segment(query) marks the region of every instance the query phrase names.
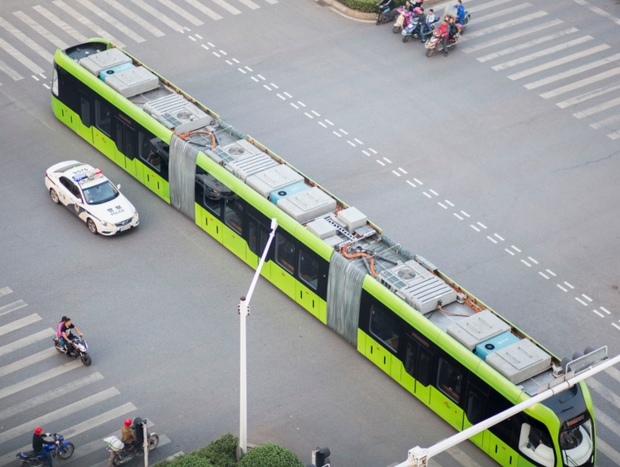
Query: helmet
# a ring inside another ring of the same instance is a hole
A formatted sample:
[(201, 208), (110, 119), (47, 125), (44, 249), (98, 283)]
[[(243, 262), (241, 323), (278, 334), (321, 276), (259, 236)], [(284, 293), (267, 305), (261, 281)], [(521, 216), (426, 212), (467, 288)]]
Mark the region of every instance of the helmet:
[(34, 434), (39, 435), (43, 432), (43, 428), (41, 427), (36, 427), (34, 430)]
[(124, 424), (124, 425), (128, 427), (131, 426), (132, 422), (132, 420), (130, 419), (125, 419)]

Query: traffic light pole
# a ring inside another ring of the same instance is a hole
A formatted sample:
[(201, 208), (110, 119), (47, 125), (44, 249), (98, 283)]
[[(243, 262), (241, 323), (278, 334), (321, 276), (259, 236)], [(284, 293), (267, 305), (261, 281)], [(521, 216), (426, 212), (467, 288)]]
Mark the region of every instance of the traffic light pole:
[(462, 431), (428, 448), (415, 447), (409, 450), (407, 460), (394, 467), (426, 467), (429, 459), (510, 417), (577, 384), (582, 381), (620, 362), (620, 355), (610, 359), (606, 359), (588, 369), (577, 373), (570, 371), (550, 383), (549, 388), (525, 401)]
[(248, 291), (247, 295), (241, 298), (238, 307), (238, 311), (240, 315), (240, 424), (239, 435), (238, 458), (241, 458), (247, 451), (247, 369), (246, 346), (246, 318), (249, 313), (249, 307), (251, 298), (265, 260), (276, 231), (277, 225), (277, 219), (272, 218), (271, 223), (271, 231)]

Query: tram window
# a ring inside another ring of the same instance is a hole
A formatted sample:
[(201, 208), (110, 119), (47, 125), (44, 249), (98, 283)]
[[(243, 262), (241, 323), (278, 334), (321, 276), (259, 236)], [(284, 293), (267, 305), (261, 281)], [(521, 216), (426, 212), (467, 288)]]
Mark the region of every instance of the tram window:
[(233, 197), (225, 199), (225, 217), (224, 219), (226, 224), (238, 233), (242, 235), (243, 206), (240, 202), (238, 198)]
[(276, 232), (276, 262), (285, 269), (292, 274), (294, 274), (295, 270), (296, 247), (294, 243), (285, 236), (278, 232)]
[(316, 290), (318, 285), (319, 263), (312, 253), (300, 248), (299, 261), (299, 278), (313, 289)]
[(426, 386), (430, 383), (431, 377), (430, 379), (431, 356), (427, 350), (423, 348), (420, 342), (408, 338), (407, 342), (405, 360), (405, 370), (422, 385)]
[(443, 393), (452, 399), (454, 402), (459, 403), (462, 388), (463, 376), (462, 371), (454, 365), (442, 358), (439, 361), (439, 365), (437, 381), (437, 388)]
[(529, 419), (521, 425), (519, 439), (519, 450), (529, 458), (546, 467), (551, 467), (555, 465), (555, 456), (553, 446), (547, 428), (541, 423), (533, 419)]
[(87, 127), (91, 127), (90, 105), (90, 101), (82, 96), (80, 99), (80, 117), (83, 125)]
[(249, 216), (248, 221), (248, 243), (249, 247), (252, 252), (260, 257), (262, 255), (268, 239), (269, 233), (268, 229), (252, 216)]
[(469, 391), (467, 395), (466, 415), (469, 421), (473, 424), (475, 424), (485, 419), (485, 415), (484, 411), (485, 405), (485, 398), (483, 394), (476, 388), (470, 384)]
[(399, 337), (399, 326), (396, 320), (386, 310), (379, 306), (373, 304), (371, 307), (370, 332), (387, 346), (394, 352), (398, 351)]
[(111, 111), (110, 106), (107, 102), (97, 99), (95, 102), (95, 110), (96, 126), (104, 133), (109, 136), (111, 135), (112, 124), (111, 117)]

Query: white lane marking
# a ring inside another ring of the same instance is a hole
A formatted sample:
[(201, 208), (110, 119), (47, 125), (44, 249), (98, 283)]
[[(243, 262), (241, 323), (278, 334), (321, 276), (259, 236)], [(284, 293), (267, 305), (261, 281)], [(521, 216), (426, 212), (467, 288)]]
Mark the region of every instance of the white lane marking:
[(447, 209), (449, 208), (440, 202), (438, 202), (438, 205), (442, 207), (443, 209)]
[(526, 63), (545, 56), (553, 54), (557, 52), (589, 41), (593, 39), (593, 36), (586, 35), (570, 41), (545, 49), (499, 64), (492, 67), (493, 70), (497, 71), (502, 70)]
[(495, 244), (499, 243), (496, 241), (498, 240), (496, 240), (490, 236), (487, 236), (488, 241), (489, 240)]
[(530, 264), (526, 261), (523, 259), (519, 260), (525, 265), (528, 267), (531, 267), (531, 264)]
[(592, 301), (594, 300), (585, 294), (582, 294), (582, 298), (583, 297), (590, 302), (594, 302)]
[(404, 169), (400, 167), (397, 169), (404, 174), (408, 174), (408, 172)]
[[(161, 37), (166, 34), (156, 27), (153, 24), (146, 21), (139, 15), (127, 8), (116, 0), (104, 0), (104, 1), (118, 10), (125, 16), (129, 18), (157, 37)], [(158, 19), (165, 20), (165, 17), (147, 5), (146, 4), (140, 5), (139, 0), (130, 0), (139, 7), (146, 6), (146, 8), (152, 10), (147, 12), (155, 15)], [(177, 31), (183, 30), (181, 26), (176, 23), (176, 28), (169, 24), (170, 27)]]
[(502, 22), (494, 26), (471, 32), (469, 30), (460, 40), (460, 42), (473, 38), (495, 33), (514, 26), (530, 21), (530, 20), (539, 18), (547, 15), (548, 13), (544, 11), (538, 11), (529, 15), (522, 16), (513, 20), (507, 21)]
[(93, 31), (101, 37), (105, 37), (113, 42), (119, 47), (124, 48), (125, 44), (116, 38), (111, 34), (71, 7), (60, 0), (52, 2), (58, 7), (82, 24)]
[(486, 230), (487, 228), (485, 225), (480, 222), (477, 222), (477, 224), (481, 227)]
[[(612, 77), (620, 73), (620, 68), (614, 68), (612, 69), (583, 79), (566, 85), (544, 93), (540, 94), (540, 96), (546, 99), (552, 97), (556, 97), (567, 92), (573, 91), (581, 87), (587, 86), (599, 81)], [(618, 85), (609, 85), (587, 93), (583, 94), (579, 97), (591, 95), (596, 96), (600, 92), (608, 92), (607, 89), (612, 90), (616, 90)], [(558, 107), (563, 108), (573, 103), (566, 105), (561, 102), (556, 104)], [(570, 99), (563, 102), (570, 102), (574, 99)]]
[(493, 235), (501, 241), (505, 241), (505, 239), (498, 234), (497, 233), (493, 233), (495, 234)]
[(548, 280), (549, 278), (549, 276), (548, 276), (541, 271), (537, 272), (544, 278)]
[[(136, 33), (130, 28), (126, 26), (122, 23), (97, 6), (92, 3), (88, 0), (81, 0), (79, 4), (84, 6), (97, 16), (111, 25), (117, 29), (122, 32), (133, 40), (138, 43), (144, 42), (146, 39)], [(161, 31), (159, 31), (162, 35)]]
[(407, 183), (414, 188), (416, 188), (416, 185), (409, 180), (406, 180)]
[(27, 306), (27, 305), (24, 301), (20, 299), (20, 300), (11, 303), (0, 307), (0, 316), (2, 316), (22, 308)]
[(70, 46), (45, 28), (39, 23), (21, 11), (14, 11), (13, 14), (32, 29), (55, 46), (61, 49), (65, 49)]
[(611, 56), (600, 59), (582, 66), (571, 69), (524, 85), (525, 88), (529, 90), (544, 86), (553, 82), (558, 81), (582, 72), (589, 71), (597, 67), (606, 65), (615, 61), (620, 60), (620, 54), (616, 54)]
[(513, 256), (515, 255), (516, 254), (507, 248), (505, 248), (505, 251), (512, 256)]
[[(324, 120), (331, 126), (334, 126), (334, 123), (327, 119)], [(376, 155), (376, 152), (375, 153)]]
[(562, 285), (558, 284), (556, 284), (558, 288), (560, 288), (562, 291), (567, 292), (567, 288), (566, 290)]
[(461, 215), (462, 213), (465, 217), (470, 218), (470, 215), (464, 211), (463, 210), (459, 211), (461, 212)]
[(594, 129), (597, 129), (606, 128), (609, 126), (614, 125), (619, 122), (620, 122), (620, 114), (596, 122), (589, 125)]
[(171, 1), (169, 0), (158, 0), (160, 3), (184, 18), (186, 20), (197, 26), (204, 24), (202, 21), (191, 14), (184, 8), (180, 8)]
[(398, 177), (401, 177), (401, 174), (395, 170), (392, 170), (392, 173)]
[[(33, 334), (29, 335), (11, 343), (0, 347), (0, 356), (5, 355), (14, 351), (28, 346), (34, 343), (50, 337), (55, 336), (55, 332), (51, 327)], [(3, 419), (0, 415), (0, 420)]]
[(485, 9), (492, 8), (496, 6), (498, 6), (505, 3), (511, 2), (513, 0), (495, 0), (488, 2), (481, 5), (477, 5), (470, 10), (473, 12), (479, 12)]
[(535, 264), (539, 264), (537, 260), (536, 260), (530, 256), (528, 256), (528, 258), (531, 262)]
[[(563, 36), (578, 32), (578, 29), (573, 27), (556, 33), (536, 38), (529, 41), (518, 44), (477, 58), (478, 61), (482, 63), (532, 47), (546, 42), (551, 41)], [(563, 22), (560, 20), (556, 20), (530, 29), (541, 30), (543, 29), (548, 30), (547, 25), (555, 23), (554, 26)], [(504, 42), (504, 38), (500, 38), (496, 42)], [(520, 33), (518, 34), (514, 34), (511, 36), (520, 36), (525, 34)], [(480, 46), (477, 48), (485, 48)]]
[(546, 273), (547, 271), (551, 276), (556, 277), (556, 274), (552, 271), (550, 269), (546, 269)]
[(37, 5), (32, 8), (62, 30), (67, 34), (71, 36), (79, 42), (81, 43), (87, 41), (88, 38), (80, 33), (72, 27), (57, 16), (42, 6)]
[(611, 315), (611, 312), (605, 308), (601, 306), (600, 308), (606, 313), (609, 315), (610, 313)]
[[(514, 42), (514, 40), (527, 35), (550, 29), (563, 23), (563, 21), (558, 19), (552, 21), (536, 25), (532, 27), (510, 34), (506, 34), (496, 39), (490, 40), (478, 45), (461, 49), (466, 53), (476, 52), (481, 50), (487, 48), (501, 44), (505, 42)], [(554, 35), (544, 36), (552, 39), (555, 38)], [(573, 32), (578, 31), (575, 27)], [(481, 61), (491, 60), (490, 58)]]
[(445, 201), (449, 206), (454, 207), (454, 204), (450, 202), (450, 201), (446, 199)]
[[(0, 47), (32, 72), (36, 74), (37, 73), (42, 73), (44, 70), (7, 42), (3, 39), (0, 39)], [(6, 72), (12, 70), (5, 63), (2, 68)], [(20, 76), (16, 72), (9, 74), (15, 76)]]
[(385, 166), (385, 163), (382, 161), (377, 159), (376, 162), (383, 166)]
[(419, 179), (415, 178), (413, 178), (414, 181), (420, 185), (424, 185), (423, 184)]
[(249, 8), (253, 10), (260, 8), (259, 5), (258, 5), (250, 0), (238, 0)]
[(480, 228), (479, 230), (475, 225), (471, 224), (470, 223), (470, 227), (476, 231), (476, 232), (480, 232)]
[(584, 301), (579, 298), (580, 297), (575, 297), (576, 300), (580, 303), (585, 306), (588, 306), (588, 304)]
[[(214, 11), (207, 7), (203, 5), (197, 0), (183, 0), (214, 20), (219, 20), (223, 18), (223, 17)], [(179, 8), (177, 5), (177, 10), (183, 10), (183, 7)]]
[(554, 60), (545, 63), (508, 76), (509, 79), (514, 80), (521, 79), (564, 64), (601, 52), (610, 48), (609, 44), (599, 44), (599, 45), (573, 54)]
[(599, 312), (598, 310), (594, 309), (592, 311), (602, 318), (604, 318), (604, 315)]
[(430, 199), (432, 198), (432, 196), (425, 192), (423, 192), (424, 195)]
[(436, 196), (439, 196), (437, 192), (434, 190), (432, 189), (430, 189), (428, 190)]
[(574, 286), (573, 286), (569, 283), (565, 281), (564, 280), (564, 284), (570, 288), (570, 289), (574, 289)]
[(4, 335), (34, 323), (41, 320), (41, 317), (35, 313), (28, 316), (24, 317), (2, 326), (0, 326), (0, 336)]
[(31, 387), (42, 383), (72, 370), (83, 366), (80, 360), (75, 360), (58, 367), (56, 367), (21, 381), (11, 386), (3, 387), (0, 391), (0, 399), (1, 399), (22, 391)]
[(2, 377), (20, 370), (54, 356), (59, 355), (55, 348), (51, 347), (16, 361), (10, 364), (0, 367), (0, 377)]
[(454, 216), (458, 218), (458, 219), (462, 221), (463, 220), (465, 220), (457, 213), (453, 213)]
[(230, 13), (234, 15), (242, 14), (241, 13), (241, 11), (226, 2), (222, 0), (210, 0), (213, 2)]
[(511, 245), (511, 249), (512, 247), (516, 252), (521, 253), (521, 250), (514, 245)]
[(508, 15), (512, 15), (521, 10), (526, 9), (532, 6), (530, 3), (525, 2), (516, 5), (512, 7), (503, 9), (486, 15), (480, 16), (476, 16), (476, 23), (482, 22)]
[(620, 105), (620, 97), (613, 99), (598, 105), (589, 108), (579, 112), (574, 113), (573, 116), (579, 119), (581, 119), (612, 108)]

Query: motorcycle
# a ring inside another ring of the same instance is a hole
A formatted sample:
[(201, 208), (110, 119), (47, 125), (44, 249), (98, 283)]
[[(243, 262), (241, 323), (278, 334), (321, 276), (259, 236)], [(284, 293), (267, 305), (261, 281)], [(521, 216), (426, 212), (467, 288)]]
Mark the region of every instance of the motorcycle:
[(404, 43), (408, 42), (410, 38), (421, 38), (424, 42), (424, 36), (432, 32), (435, 28), (435, 24), (439, 19), (439, 17), (435, 17), (435, 20), (431, 23), (419, 23), (418, 18), (413, 18), (413, 16), (409, 24), (401, 33), (403, 37), (402, 40)]
[(390, 10), (387, 14), (388, 15), (384, 14), (385, 6), (383, 6), (379, 3), (378, 5), (377, 3), (377, 12), (376, 25), (382, 24), (390, 21), (393, 20), (398, 12), (398, 9), (394, 10)]
[(75, 358), (81, 357), (80, 358), (82, 362), (85, 366), (90, 366), (92, 362), (91, 357), (87, 353), (88, 345), (83, 337), (79, 337), (72, 333), (70, 336), (70, 340), (65, 347), (62, 346), (58, 337), (54, 338), (54, 343), (55, 347), (58, 352), (67, 354), (67, 356)]
[[(106, 449), (110, 454), (113, 466), (117, 467), (126, 463), (138, 456), (143, 456), (143, 450), (137, 446), (144, 446), (144, 430), (143, 426), (147, 425), (147, 420), (137, 417), (133, 423), (133, 429), (137, 439), (136, 446), (130, 445), (126, 447), (122, 440), (115, 436), (106, 437), (103, 441), (107, 444)], [(150, 433), (147, 427), (148, 450), (151, 451), (157, 448), (159, 441), (159, 436), (156, 432)]]
[[(54, 461), (58, 456), (61, 459), (69, 459), (73, 454), (75, 449), (73, 444), (70, 442), (65, 440), (62, 435), (48, 433), (44, 436), (54, 439), (54, 444), (44, 444), (44, 450), (49, 453)], [(33, 451), (20, 452), (15, 455), (20, 462), (20, 467), (43, 467), (47, 466), (47, 461), (43, 455), (37, 456)]]
[[(426, 54), (427, 57), (431, 57), (436, 51), (440, 51), (444, 48), (442, 39), (438, 31), (436, 30), (429, 39), (425, 42)], [(448, 40), (447, 47), (449, 49), (457, 45), (460, 37), (460, 29), (453, 37)]]
[(403, 29), (407, 28), (410, 23), (413, 16), (413, 13), (409, 11), (403, 7), (398, 7), (397, 11), (399, 15), (396, 21), (393, 26), (393, 33), (395, 34), (399, 32)]

